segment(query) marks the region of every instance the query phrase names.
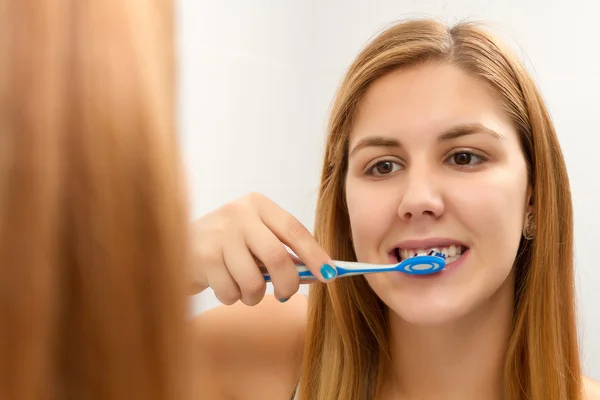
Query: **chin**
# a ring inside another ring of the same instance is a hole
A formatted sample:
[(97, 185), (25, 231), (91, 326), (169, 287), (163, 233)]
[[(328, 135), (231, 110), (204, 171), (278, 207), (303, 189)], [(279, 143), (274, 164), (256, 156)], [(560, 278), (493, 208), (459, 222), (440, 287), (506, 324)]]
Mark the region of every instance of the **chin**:
[(511, 279), (507, 279), (502, 282), (498, 279), (484, 280), (473, 279), (466, 285), (432, 286), (428, 287), (411, 285), (406, 285), (400, 288), (386, 285), (378, 287), (377, 282), (373, 282), (372, 287), (389, 309), (390, 317), (395, 317), (407, 324), (422, 327), (431, 327), (449, 325), (475, 315), (483, 317), (506, 307), (511, 308), (512, 291), (513, 283)]
[(394, 299), (390, 302), (384, 301), (388, 306), (390, 313), (399, 318), (406, 323), (416, 326), (425, 327), (443, 326), (459, 320), (463, 318), (471, 312), (473, 307), (469, 306), (466, 301), (425, 301), (422, 299), (414, 299), (403, 302), (398, 302), (402, 299)]
[(475, 309), (481, 297), (485, 297), (478, 279), (470, 279), (465, 282), (460, 275), (451, 274), (445, 277), (415, 278), (398, 273), (397, 275), (387, 274), (375, 274), (365, 277), (372, 289), (389, 309), (390, 313), (409, 324), (419, 326), (429, 326), (444, 325), (463, 318)]

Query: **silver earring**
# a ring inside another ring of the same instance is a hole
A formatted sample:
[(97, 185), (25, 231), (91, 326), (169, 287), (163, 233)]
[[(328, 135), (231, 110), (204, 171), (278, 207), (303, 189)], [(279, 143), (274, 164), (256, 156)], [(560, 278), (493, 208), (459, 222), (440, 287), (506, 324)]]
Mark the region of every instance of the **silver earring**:
[(533, 213), (529, 212), (527, 212), (525, 225), (523, 229), (523, 237), (527, 240), (531, 240), (534, 238), (535, 222), (533, 217)]

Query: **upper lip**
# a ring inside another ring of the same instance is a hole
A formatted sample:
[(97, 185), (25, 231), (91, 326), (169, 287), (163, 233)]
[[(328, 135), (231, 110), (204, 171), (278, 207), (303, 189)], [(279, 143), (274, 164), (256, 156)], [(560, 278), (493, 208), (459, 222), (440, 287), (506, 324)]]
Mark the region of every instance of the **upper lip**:
[(411, 240), (406, 240), (398, 243), (394, 245), (395, 246), (389, 250), (394, 251), (399, 248), (400, 249), (423, 249), (438, 248), (447, 247), (451, 245), (461, 245), (467, 247), (465, 243), (455, 239), (449, 238), (427, 238), (429, 239)]

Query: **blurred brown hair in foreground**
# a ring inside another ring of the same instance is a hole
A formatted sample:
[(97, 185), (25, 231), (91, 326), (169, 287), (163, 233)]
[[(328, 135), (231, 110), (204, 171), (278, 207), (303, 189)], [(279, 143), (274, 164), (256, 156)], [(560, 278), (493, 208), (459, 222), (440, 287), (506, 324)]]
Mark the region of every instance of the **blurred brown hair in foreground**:
[(187, 216), (174, 125), (174, 82), (173, 5), (165, 0), (0, 0), (0, 324), (0, 399), (186, 399), (190, 367), (185, 355), (189, 353), (186, 323), (187, 305), (184, 268), (187, 264)]

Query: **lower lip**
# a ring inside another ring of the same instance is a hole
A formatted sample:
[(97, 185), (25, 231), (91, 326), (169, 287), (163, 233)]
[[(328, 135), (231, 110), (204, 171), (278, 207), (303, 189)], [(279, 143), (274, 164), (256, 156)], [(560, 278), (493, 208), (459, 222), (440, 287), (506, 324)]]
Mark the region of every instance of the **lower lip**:
[(397, 273), (408, 278), (415, 279), (433, 279), (437, 277), (443, 276), (454, 271), (462, 265), (465, 261), (470, 252), (470, 249), (467, 249), (459, 258), (454, 261), (450, 263), (445, 265), (443, 269), (437, 272), (429, 274), (409, 274), (401, 272)]

